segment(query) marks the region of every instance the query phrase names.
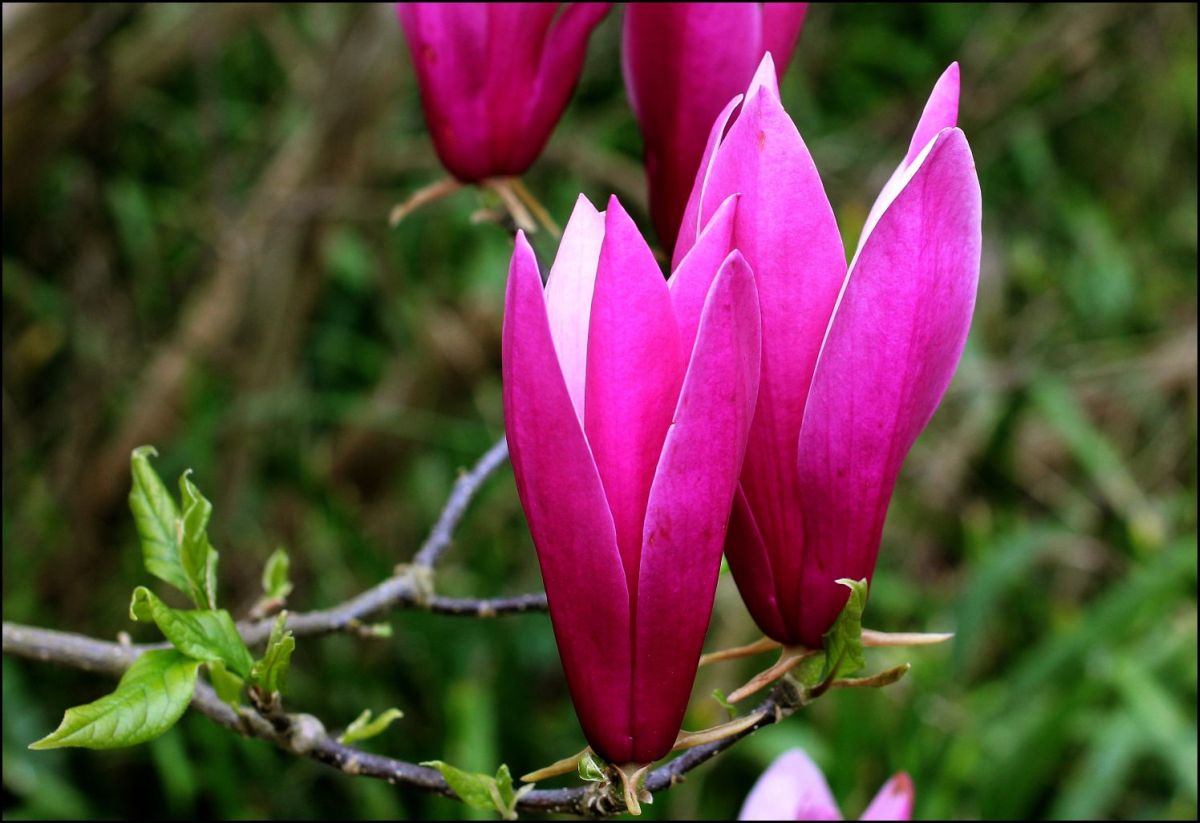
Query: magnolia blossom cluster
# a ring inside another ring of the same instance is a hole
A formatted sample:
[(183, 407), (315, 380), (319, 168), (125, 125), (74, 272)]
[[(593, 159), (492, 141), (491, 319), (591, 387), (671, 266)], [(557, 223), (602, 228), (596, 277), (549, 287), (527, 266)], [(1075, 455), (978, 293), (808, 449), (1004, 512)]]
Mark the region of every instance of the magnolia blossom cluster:
[[(981, 199), (972, 154), (957, 121), (959, 74), (955, 63), (937, 80), (905, 154), (870, 211), (849, 261), (815, 163), (779, 96), (778, 79), (803, 24), (805, 4), (681, 4), (630, 4), (625, 10), (622, 60), (631, 104), (644, 132), (653, 221), (672, 258), (666, 280), (642, 234), (614, 196), (602, 212), (580, 196), (544, 285), (531, 246), (518, 234), (509, 274), (503, 333), (503, 374), (506, 429), (519, 494), (539, 558), (557, 642), (576, 711), (591, 749), (613, 764), (646, 764), (670, 752), (682, 723), (711, 613), (722, 550), (750, 613), (764, 633), (785, 646), (818, 648), (849, 596), (838, 578), (871, 578), (892, 491), (904, 458), (940, 403), (965, 345), (976, 294), (981, 246)], [(608, 9), (599, 4), (410, 5), (401, 8), (431, 133), (445, 165), (465, 182), (521, 172), (536, 159), (578, 78), (588, 35)]]

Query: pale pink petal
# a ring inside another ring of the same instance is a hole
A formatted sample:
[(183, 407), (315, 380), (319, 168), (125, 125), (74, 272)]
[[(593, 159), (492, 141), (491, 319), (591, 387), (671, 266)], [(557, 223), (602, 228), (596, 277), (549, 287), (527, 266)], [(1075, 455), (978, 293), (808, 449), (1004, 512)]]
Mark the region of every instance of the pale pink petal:
[(633, 724), (635, 761), (645, 763), (661, 758), (672, 747), (686, 709), (712, 607), (729, 512), (757, 394), (760, 351), (758, 307), (753, 275), (737, 250), (728, 256), (709, 291), (686, 376), (654, 480), (647, 508), (635, 620), (635, 650)]
[(631, 598), (636, 600), (639, 562), (646, 506), (654, 474), (682, 383), (685, 365), (667, 285), (637, 227), (614, 197), (609, 202), (592, 303), (587, 362), (585, 428), (613, 516)]
[(702, 312), (711, 289), (713, 279), (731, 250), (733, 223), (736, 212), (737, 195), (732, 195), (718, 210), (701, 235), (699, 240), (685, 256), (668, 281), (672, 304), (680, 332), (681, 348), (683, 352), (690, 352), (694, 344)]
[(961, 131), (950, 128), (940, 134), (912, 179), (881, 217), (851, 271), (820, 356), (799, 438), (799, 483), (804, 507), (804, 567), (795, 579), (804, 594), (799, 618), (803, 643), (818, 643), (845, 603), (848, 590), (834, 582), (838, 578), (871, 578), (889, 500), (903, 459), (933, 413), (951, 379), (967, 336), (978, 282), (981, 235), (980, 191), (970, 150)]
[(582, 426), (584, 412), (588, 334), (593, 292), (600, 250), (604, 235), (604, 214), (596, 210), (584, 195), (580, 194), (571, 217), (566, 226), (546, 284), (545, 295), (551, 332), (564, 378), (575, 410)]
[(914, 800), (914, 786), (909, 776), (905, 773), (898, 773), (885, 783), (859, 819), (865, 821), (891, 820), (896, 821), (907, 821), (912, 819)]
[(613, 762), (627, 762), (632, 755), (632, 736), (629, 722), (631, 654), (630, 604), (614, 529), (601, 482), (573, 408), (555, 354), (536, 260), (522, 233), (518, 234), (507, 287), (503, 335), (503, 385), (506, 432), (518, 491), (537, 550), (559, 650), (574, 706), (589, 743), (602, 757)]
[(823, 773), (802, 749), (794, 748), (781, 754), (759, 778), (747, 797), (738, 816), (738, 820), (769, 820), (788, 821), (811, 820), (842, 820), (841, 814)]
[[(801, 501), (796, 478), (796, 441), (819, 348), (846, 271), (844, 253), (836, 223), (811, 155), (773, 91), (774, 73), (766, 59), (756, 85), (717, 153), (705, 189), (702, 218), (707, 221), (714, 204), (736, 191), (741, 193), (733, 238), (754, 271), (761, 304), (763, 358), (759, 399), (742, 477), (742, 488), (767, 548), (775, 574), (778, 604), (786, 621), (796, 608), (799, 573), (803, 558)], [(744, 597), (756, 587), (734, 574)], [(731, 557), (741, 549), (732, 540), (726, 549)], [(796, 636), (775, 638), (784, 642), (795, 642)]]

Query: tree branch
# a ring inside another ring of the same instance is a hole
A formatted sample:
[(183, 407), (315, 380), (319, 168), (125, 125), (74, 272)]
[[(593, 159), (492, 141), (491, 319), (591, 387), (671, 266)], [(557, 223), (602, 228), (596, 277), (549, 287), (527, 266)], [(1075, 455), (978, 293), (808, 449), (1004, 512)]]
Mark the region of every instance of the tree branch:
[[(437, 771), (401, 760), (376, 755), (338, 742), (317, 718), (304, 714), (284, 714), (268, 718), (247, 708), (234, 709), (220, 700), (208, 683), (198, 682), (191, 707), (215, 722), (243, 736), (267, 740), (288, 753), (308, 757), (352, 775), (370, 777), (452, 797), (454, 793)], [(3, 653), (114, 676), (123, 673), (139, 654), (158, 645), (134, 645), (109, 642), (74, 634), (4, 622), (3, 627)], [(684, 775), (751, 733), (792, 713), (804, 700), (794, 687), (784, 681), (753, 711), (765, 715), (759, 722), (737, 734), (690, 750), (648, 774), (645, 786), (651, 792), (663, 791), (683, 781)], [(581, 787), (530, 791), (518, 802), (517, 811), (541, 813), (563, 813), (590, 816), (607, 816), (625, 811), (620, 793), (600, 783)]]

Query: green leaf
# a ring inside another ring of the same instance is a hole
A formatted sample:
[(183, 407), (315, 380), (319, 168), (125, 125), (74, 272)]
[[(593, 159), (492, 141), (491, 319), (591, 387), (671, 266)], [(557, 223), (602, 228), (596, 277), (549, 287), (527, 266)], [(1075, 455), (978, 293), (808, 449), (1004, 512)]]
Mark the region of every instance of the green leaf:
[(503, 807), (498, 810), (503, 813), (511, 811), (516, 802), (516, 797), (513, 786), (513, 779), (510, 771), (506, 764), (501, 764), (497, 771), (495, 778), (495, 782)]
[(849, 599), (831, 628), (824, 635), (825, 662), (821, 679), (845, 676), (861, 670), (866, 664), (863, 644), (861, 639), (862, 617), (868, 594), (868, 585), (866, 579), (856, 581), (842, 577), (835, 582), (850, 588), (851, 592)]
[(89, 704), (68, 709), (59, 727), (52, 733), (30, 745), (30, 749), (48, 749), (73, 746), (97, 749), (104, 749), (135, 745), (155, 738), (172, 727), (183, 714), (191, 700), (200, 662), (171, 649), (144, 652), (136, 659), (121, 679), (115, 691)]
[(581, 756), (577, 765), (577, 774), (583, 780), (589, 782), (600, 782), (606, 779), (606, 763), (588, 748)]
[(153, 621), (172, 644), (181, 652), (193, 658), (204, 662), (221, 661), (242, 678), (250, 674), (253, 660), (229, 613), (224, 610), (173, 610), (145, 587), (138, 587), (134, 590), (129, 613), (135, 621)]
[(134, 516), (143, 554), (143, 562), (147, 572), (186, 593), (191, 593), (188, 577), (182, 562), (179, 549), (180, 518), (178, 508), (162, 481), (149, 462), (149, 456), (157, 456), (157, 451), (151, 446), (142, 446), (133, 450), (131, 460), (133, 483), (129, 498), (130, 507)]
[(220, 699), (236, 709), (240, 704), (241, 691), (244, 685), (244, 679), (229, 671), (223, 662), (217, 661), (208, 663), (209, 678)]
[(338, 738), (338, 741), (344, 744), (348, 744), (373, 737), (383, 732), (395, 721), (403, 717), (403, 713), (398, 708), (390, 708), (372, 720), (372, 713), (370, 709), (365, 709), (345, 730)]
[(722, 706), (726, 710), (731, 720), (738, 716), (738, 711), (734, 705), (729, 702), (723, 690), (716, 688), (711, 693), (712, 698)]
[(265, 596), (271, 599), (284, 600), (294, 587), (289, 580), (289, 569), (290, 563), (288, 554), (282, 547), (278, 547), (270, 556), (265, 564), (262, 576), (262, 585)]
[(451, 788), (463, 803), (473, 808), (491, 811), (497, 810), (494, 794), (498, 796), (497, 779), (489, 775), (465, 772), (441, 761), (422, 761), (420, 765), (437, 769)]
[(215, 609), (217, 600), (217, 580), (216, 575), (218, 554), (209, 542), (206, 529), (212, 510), (212, 505), (199, 491), (189, 478), (190, 468), (179, 479), (183, 509), (180, 533), (180, 558), (189, 582), (189, 592), (197, 606)]
[(287, 676), (290, 665), (290, 659), (295, 647), (295, 641), (291, 631), (285, 631), (287, 611), (279, 614), (273, 626), (267, 646), (262, 658), (253, 664), (250, 673), (251, 681), (269, 694), (276, 692), (287, 693)]
[(824, 652), (820, 652), (804, 659), (791, 671), (791, 676), (806, 687), (812, 688), (820, 684), (826, 678), (826, 656)]

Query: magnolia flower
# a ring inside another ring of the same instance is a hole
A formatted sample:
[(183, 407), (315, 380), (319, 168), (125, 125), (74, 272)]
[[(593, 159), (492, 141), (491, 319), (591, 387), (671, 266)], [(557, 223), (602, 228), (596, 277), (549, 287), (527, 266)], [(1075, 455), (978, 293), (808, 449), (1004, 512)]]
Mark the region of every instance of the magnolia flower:
[(397, 10), (413, 61), (429, 131), (442, 164), (461, 182), (472, 183), (494, 176), (512, 176), (524, 172), (539, 155), (561, 115), (580, 76), (589, 35), (610, 8), (610, 3), (397, 3)]
[[(822, 771), (801, 748), (794, 748), (781, 754), (759, 778), (748, 795), (738, 815), (738, 820), (772, 820), (791, 821), (814, 820), (841, 820), (842, 816)], [(914, 798), (913, 784), (906, 773), (897, 773), (884, 784), (859, 819), (864, 820), (911, 820)]]
[(506, 430), (518, 491), (538, 554), (557, 643), (576, 712), (591, 748), (611, 764), (648, 763), (666, 754), (674, 744), (688, 700), (713, 603), (727, 521), (757, 393), (759, 357), (759, 314), (752, 272), (729, 244), (736, 197), (723, 203), (669, 281), (665, 282), (648, 246), (615, 197), (602, 214), (581, 195), (566, 229), (544, 290), (532, 249), (519, 233), (509, 273), (503, 331), (503, 380)]
[(981, 239), (981, 198), (972, 156), (964, 135), (956, 126), (959, 68), (952, 64), (935, 86), (902, 163), (884, 187), (867, 220), (854, 259), (848, 268), (837, 225), (808, 149), (781, 104), (771, 59), (767, 54), (749, 88), (740, 113), (726, 135), (725, 125), (739, 98), (732, 100), (713, 126), (681, 227), (675, 257), (686, 254), (726, 197), (741, 192), (733, 240), (754, 271), (761, 304), (762, 332), (761, 388), (725, 550), (737, 584), (760, 629), (780, 643), (817, 648), (847, 600), (848, 592), (836, 579), (872, 577), (887, 509), (902, 460), (933, 414), (951, 380), (967, 336), (978, 282)]
[(801, 30), (808, 3), (630, 3), (625, 6), (622, 58), (627, 95), (643, 133), (652, 218), (659, 240), (670, 253), (712, 122), (728, 100), (745, 88), (765, 52), (770, 50), (778, 62), (778, 73), (781, 78)]

